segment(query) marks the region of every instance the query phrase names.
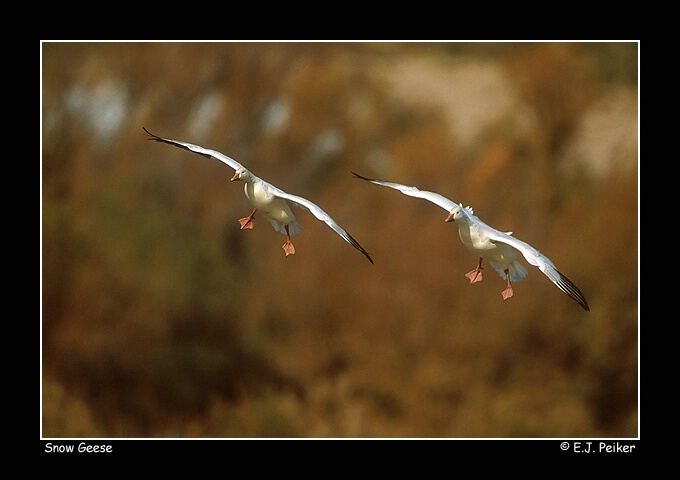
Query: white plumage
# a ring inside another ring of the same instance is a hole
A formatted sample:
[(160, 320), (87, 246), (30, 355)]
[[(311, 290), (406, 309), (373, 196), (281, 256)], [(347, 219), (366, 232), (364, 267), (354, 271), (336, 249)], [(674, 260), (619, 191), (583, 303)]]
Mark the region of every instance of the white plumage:
[(388, 181), (367, 178), (352, 172), (355, 177), (375, 184), (394, 188), (406, 195), (427, 200), (441, 207), (449, 213), (446, 222), (454, 221), (458, 223), (460, 238), (464, 245), (480, 257), (478, 267), (465, 275), (470, 279), (470, 284), (482, 280), (482, 259), (486, 258), (503, 279), (507, 279), (507, 288), (501, 293), (505, 300), (514, 294), (510, 283), (519, 281), (526, 277), (527, 269), (516, 260), (516, 250), (522, 254), (528, 263), (539, 268), (554, 284), (587, 311), (589, 311), (588, 303), (583, 295), (573, 282), (559, 272), (549, 259), (532, 246), (512, 236), (512, 232), (502, 232), (488, 225), (475, 216), (471, 207), (464, 207), (439, 194)]
[(151, 140), (165, 143), (197, 153), (207, 158), (214, 158), (231, 167), (235, 172), (231, 180), (245, 182), (244, 193), (254, 208), (253, 212), (249, 216), (238, 220), (242, 229), (252, 229), (255, 213), (259, 212), (270, 222), (275, 230), (287, 236), (287, 240), (283, 247), (286, 256), (296, 253), (289, 237), (300, 233), (301, 228), (288, 204), (308, 210), (318, 219), (324, 222), (343, 238), (347, 242), (362, 253), (370, 262), (374, 263), (370, 256), (356, 240), (324, 211), (314, 203), (302, 197), (290, 194), (263, 180), (255, 175), (234, 159), (219, 152), (189, 143), (163, 138), (153, 134), (143, 127), (144, 131), (149, 135)]

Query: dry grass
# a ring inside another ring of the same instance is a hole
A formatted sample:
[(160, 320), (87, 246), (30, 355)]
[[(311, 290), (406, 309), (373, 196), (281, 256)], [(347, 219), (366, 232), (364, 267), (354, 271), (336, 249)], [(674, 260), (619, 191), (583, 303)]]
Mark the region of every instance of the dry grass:
[[(43, 437), (636, 437), (638, 432), (638, 173), (635, 165), (615, 165), (602, 177), (591, 177), (587, 168), (561, 168), (564, 152), (590, 152), (576, 147), (583, 115), (613, 88), (637, 94), (627, 77), (611, 80), (612, 72), (629, 72), (606, 61), (631, 61), (631, 46), (619, 43), (620, 55), (604, 44), (601, 53), (590, 45), (530, 44), (486, 51), (481, 46), (322, 44), (65, 44), (43, 44), (43, 142), (42, 213)], [(352, 170), (430, 189), (472, 206), (482, 219), (536, 246), (582, 289), (592, 309), (586, 314), (533, 267), (508, 301), (501, 301), (502, 280), (489, 268), (483, 282), (470, 286), (463, 275), (476, 264), (439, 207), (352, 179)], [(294, 258), (283, 258), (283, 238), (260, 219), (253, 231), (239, 232), (236, 219), (251, 212), (240, 188), (229, 183), (226, 167), (172, 147), (145, 141), (142, 125), (158, 134), (203, 145), (230, 154), (279, 187), (312, 198), (352, 233), (376, 260), (373, 265), (305, 211), (295, 212), (303, 226)], [(504, 113), (480, 110), (462, 137), (465, 109), (488, 104), (472, 94), (487, 88), (503, 102)], [(283, 114), (281, 123), (271, 123), (272, 104)], [(210, 110), (197, 109), (210, 91)], [(620, 149), (622, 161), (636, 157)]]

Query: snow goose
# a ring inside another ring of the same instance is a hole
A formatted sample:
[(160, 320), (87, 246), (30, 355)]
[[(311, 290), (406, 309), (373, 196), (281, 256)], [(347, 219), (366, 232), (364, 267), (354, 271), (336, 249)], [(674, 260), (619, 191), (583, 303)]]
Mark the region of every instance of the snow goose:
[(360, 244), (345, 230), (317, 205), (305, 198), (287, 193), (256, 176), (237, 161), (219, 152), (188, 143), (164, 138), (153, 134), (143, 127), (144, 131), (149, 135), (149, 139), (179, 147), (201, 155), (207, 158), (213, 158), (222, 162), (236, 170), (230, 181), (243, 181), (245, 195), (254, 208), (250, 215), (238, 220), (242, 229), (253, 229), (255, 213), (259, 211), (272, 225), (275, 230), (286, 235), (286, 241), (282, 247), (286, 257), (296, 253), (290, 237), (300, 233), (301, 227), (290, 208), (289, 204), (308, 210), (318, 219), (326, 223), (347, 242), (359, 251), (373, 264), (373, 260)]
[(375, 184), (394, 188), (406, 195), (427, 200), (443, 208), (448, 212), (445, 222), (456, 221), (459, 227), (459, 235), (464, 245), (479, 257), (479, 262), (476, 268), (466, 274), (471, 284), (482, 280), (482, 262), (485, 257), (503, 279), (507, 280), (507, 287), (501, 294), (504, 300), (511, 297), (513, 293), (511, 282), (518, 282), (527, 275), (527, 269), (517, 261), (515, 249), (521, 252), (528, 263), (539, 268), (556, 286), (579, 304), (584, 310), (589, 311), (588, 303), (583, 295), (573, 282), (559, 272), (548, 258), (530, 245), (512, 236), (512, 232), (501, 232), (489, 226), (473, 214), (473, 209), (454, 202), (439, 194), (388, 181), (367, 178), (352, 172), (355, 177)]

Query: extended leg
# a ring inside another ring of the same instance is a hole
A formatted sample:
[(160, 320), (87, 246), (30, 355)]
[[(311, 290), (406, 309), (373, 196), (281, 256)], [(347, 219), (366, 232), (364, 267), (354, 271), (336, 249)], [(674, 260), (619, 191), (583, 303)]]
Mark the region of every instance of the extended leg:
[(241, 226), (241, 229), (253, 229), (254, 223), (254, 216), (257, 210), (256, 207), (249, 216), (238, 220)]
[(505, 268), (505, 272), (507, 281), (507, 285), (506, 289), (501, 292), (504, 301), (505, 300), (513, 296), (513, 291), (509, 277), (509, 270)]
[(286, 257), (289, 255), (295, 254), (295, 250), (294, 246), (291, 241), (289, 232), (289, 228), (287, 224), (285, 227), (287, 235), (287, 239), (283, 246), (282, 247), (284, 250)]
[(480, 256), (479, 261), (477, 268), (465, 274), (465, 276), (469, 278), (470, 280), (470, 284), (477, 282), (482, 280), (482, 275), (483, 277), (482, 270), (483, 272), (482, 263), (483, 259)]

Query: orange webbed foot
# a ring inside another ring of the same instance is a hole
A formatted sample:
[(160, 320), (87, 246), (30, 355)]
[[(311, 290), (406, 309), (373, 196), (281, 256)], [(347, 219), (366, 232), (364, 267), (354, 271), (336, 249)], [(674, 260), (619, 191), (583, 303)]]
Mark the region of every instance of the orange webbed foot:
[(291, 255), (295, 254), (295, 250), (294, 246), (290, 240), (289, 236), (286, 242), (282, 247), (284, 250), (286, 257), (290, 255)]
[(477, 282), (482, 281), (483, 277), (483, 271), (482, 273), (483, 268), (479, 267), (465, 274), (466, 277), (470, 279), (470, 284), (476, 283)]
[(242, 218), (238, 220), (238, 221), (241, 226), (241, 230), (246, 229), (253, 229), (254, 220), (250, 217), (245, 217), (247, 218)]
[(242, 218), (238, 220), (238, 221), (241, 226), (241, 230), (246, 229), (253, 229), (254, 225), (254, 216), (257, 210), (258, 209), (254, 209), (251, 214), (247, 217)]

